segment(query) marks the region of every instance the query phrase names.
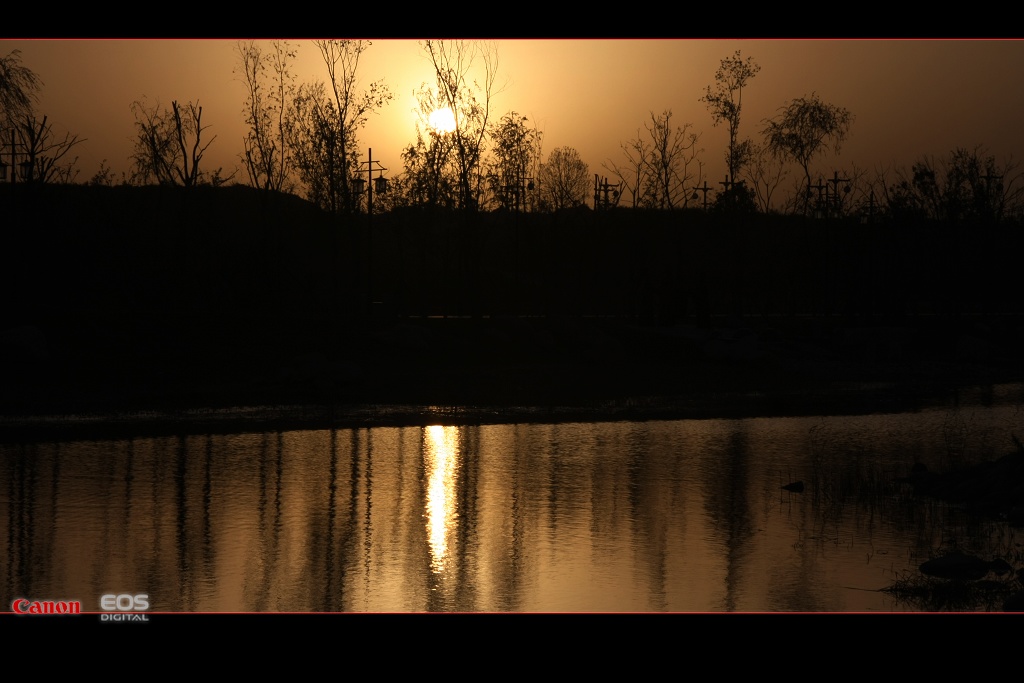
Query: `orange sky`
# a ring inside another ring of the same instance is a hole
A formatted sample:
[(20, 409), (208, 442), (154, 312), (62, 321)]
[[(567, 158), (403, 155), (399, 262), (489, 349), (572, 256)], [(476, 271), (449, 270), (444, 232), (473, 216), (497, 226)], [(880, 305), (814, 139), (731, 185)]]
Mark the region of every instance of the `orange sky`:
[[(820, 159), (816, 170), (829, 176), (832, 170), (909, 164), (924, 154), (943, 155), (955, 147), (983, 145), (1000, 160), (1024, 154), (1020, 116), (1024, 109), (1024, 90), (1016, 84), (1024, 64), (1024, 41), (874, 40), (498, 40), (499, 80), (506, 86), (495, 99), (493, 120), (513, 110), (537, 122), (544, 133), (544, 152), (565, 145), (577, 148), (594, 173), (608, 174), (603, 164), (622, 161), (621, 144), (634, 137), (653, 113), (671, 108), (675, 124), (690, 123), (699, 134), (709, 184), (724, 177), (725, 128), (715, 128), (701, 98), (721, 60), (739, 49), (763, 67), (744, 93), (741, 136), (758, 137), (762, 120), (792, 98), (816, 92), (826, 101), (849, 108), (856, 116), (851, 136), (840, 157)], [(20, 48), (24, 65), (34, 70), (45, 82), (38, 111), (48, 115), (56, 130), (73, 132), (88, 140), (77, 148), (80, 183), (89, 180), (104, 159), (116, 172), (127, 170), (134, 122), (128, 105), (144, 96), (161, 102), (199, 100), (210, 135), (218, 135), (203, 162), (206, 168), (240, 169), (235, 179), (246, 181), (240, 162), (245, 88), (235, 75), (235, 40), (0, 40), (0, 55)], [(359, 141), (394, 174), (401, 172), (400, 150), (415, 139), (414, 90), (424, 82), (433, 83), (431, 68), (417, 40), (374, 40), (360, 64), (361, 84), (383, 79), (396, 96), (380, 115), (372, 116)], [(308, 41), (294, 41), (300, 48), (295, 70), (301, 82), (327, 78), (318, 50)]]

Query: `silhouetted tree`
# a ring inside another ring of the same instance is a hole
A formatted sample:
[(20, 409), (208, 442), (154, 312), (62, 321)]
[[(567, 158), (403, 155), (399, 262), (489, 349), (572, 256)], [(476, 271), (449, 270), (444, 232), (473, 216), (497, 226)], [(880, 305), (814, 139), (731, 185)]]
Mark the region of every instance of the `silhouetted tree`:
[(641, 204), (642, 194), (648, 183), (651, 168), (650, 159), (651, 154), (650, 143), (643, 138), (638, 131), (637, 137), (620, 145), (626, 160), (622, 165), (609, 161), (602, 165), (618, 178), (624, 190), (628, 190), (632, 196), (632, 208), (638, 208)]
[(348, 196), (343, 186), (347, 188), (348, 178), (356, 169), (357, 160), (355, 150), (351, 149), (347, 157), (342, 152), (340, 119), (334, 102), (327, 97), (323, 83), (301, 85), (294, 96), (286, 126), (289, 149), (307, 198), (321, 208), (332, 213), (341, 212), (346, 205), (342, 195)]
[(895, 218), (925, 218), (953, 222), (973, 221), (992, 222), (1000, 220), (1019, 208), (1022, 196), (1021, 177), (1017, 164), (1012, 161), (1000, 164), (980, 146), (970, 149), (960, 147), (952, 151), (947, 158), (938, 160), (933, 157), (924, 157), (912, 165), (910, 174), (898, 173), (895, 182), (881, 182), (881, 192), (887, 213)]
[(660, 115), (651, 114), (651, 122), (645, 125), (646, 135), (638, 134), (637, 138), (621, 145), (627, 162), (622, 165), (606, 165), (632, 194), (634, 207), (669, 209), (685, 207), (690, 199), (693, 184), (699, 183), (703, 177), (703, 169), (697, 155), (703, 150), (697, 147), (699, 134), (692, 132), (690, 123), (673, 129), (671, 125), (672, 110), (666, 110)]
[(690, 130), (691, 124), (687, 123), (673, 130), (671, 126), (672, 110), (666, 110), (659, 116), (651, 115), (651, 122), (646, 126), (651, 144), (648, 157), (649, 168), (648, 181), (642, 193), (641, 206), (648, 208), (671, 209), (685, 207), (690, 197), (691, 186), (702, 181), (702, 166), (697, 157), (702, 150), (697, 147), (700, 135)]
[(571, 147), (564, 146), (554, 150), (549, 154), (547, 162), (541, 165), (538, 174), (537, 190), (541, 209), (550, 211), (581, 206), (585, 204), (589, 189), (589, 170), (587, 165), (581, 158), (577, 150)]
[(170, 111), (157, 104), (151, 108), (141, 101), (135, 101), (130, 107), (135, 119), (136, 132), (135, 149), (132, 158), (132, 183), (174, 184), (190, 187), (206, 182), (217, 184), (223, 182), (220, 168), (208, 177), (200, 168), (203, 156), (216, 137), (204, 142), (203, 134), (210, 127), (201, 125), (202, 107), (196, 102), (180, 106), (177, 101), (173, 101)]
[(490, 131), (490, 137), (493, 142), (492, 157), (487, 169), (487, 178), (492, 194), (500, 208), (515, 210), (522, 210), (528, 207), (528, 188), (535, 186), (535, 172), (540, 154), (541, 133), (528, 125), (527, 118), (512, 112), (503, 117)]
[[(854, 117), (847, 109), (823, 102), (813, 93), (809, 96), (795, 99), (782, 107), (776, 117), (764, 121), (765, 125), (763, 132), (767, 148), (778, 157), (796, 162), (804, 170), (807, 192), (811, 185), (809, 166), (814, 158), (830, 149), (837, 154), (849, 133)], [(809, 196), (805, 195), (805, 206), (809, 205)]]
[[(416, 130), (417, 140), (404, 149), (402, 155), (405, 171), (405, 193), (409, 205), (422, 205), (452, 209), (458, 206), (459, 184), (459, 174), (454, 152), (454, 141), (451, 135), (432, 130), (428, 131), (426, 137), (417, 123)], [(418, 98), (423, 116), (427, 116), (435, 105), (432, 95), (421, 90)]]
[(371, 41), (335, 40), (320, 40), (315, 42), (321, 53), (328, 71), (328, 82), (331, 88), (340, 121), (339, 154), (343, 159), (354, 158), (353, 173), (344, 175), (340, 182), (342, 209), (349, 210), (355, 207), (360, 198), (352, 196), (350, 180), (356, 176), (359, 169), (359, 152), (356, 132), (365, 125), (369, 113), (377, 112), (394, 97), (383, 81), (372, 82), (367, 90), (361, 93), (356, 92), (359, 60), (362, 53), (371, 46)]
[(25, 116), (23, 120), (15, 122), (15, 129), (22, 157), (27, 161), (28, 177), (24, 179), (29, 182), (50, 183), (71, 183), (77, 175), (77, 157), (70, 159), (65, 158), (72, 149), (85, 140), (66, 132), (62, 139), (55, 134), (46, 116), (40, 120), (32, 116)]
[(285, 123), (286, 135), (301, 182), (306, 186), (306, 197), (328, 211), (349, 213), (357, 209), (360, 198), (354, 195), (351, 183), (359, 169), (358, 130), (364, 126), (368, 115), (381, 109), (393, 96), (382, 81), (373, 82), (365, 92), (357, 93), (356, 88), (360, 55), (372, 44), (368, 41), (354, 40), (315, 40), (328, 71), (328, 81), (301, 85), (296, 92)]
[(38, 92), (42, 86), (42, 82), (36, 74), (21, 63), (21, 54), (19, 50), (14, 50), (0, 59), (0, 121), (9, 126), (16, 122), (32, 115), (33, 104), (37, 99)]
[(237, 43), (236, 50), (247, 91), (244, 113), (245, 122), (249, 128), (243, 140), (244, 151), (242, 157), (250, 182), (254, 187), (280, 191), (288, 189), (291, 170), (291, 157), (286, 140), (285, 116), (294, 90), (294, 77), (289, 70), (289, 63), (298, 53), (287, 42), (274, 40), (265, 50), (253, 41)]
[[(107, 160), (103, 159), (98, 170), (87, 183), (88, 185), (99, 186), (105, 186), (110, 187), (115, 185), (115, 173), (107, 164)], [(125, 185), (129, 183), (126, 175), (122, 170), (120, 184)]]
[(755, 190), (748, 188), (746, 182), (733, 182), (728, 188), (718, 193), (711, 208), (712, 212), (719, 213), (755, 213), (758, 209)]
[[(458, 209), (475, 210), (480, 206), (483, 193), (483, 156), (491, 107), (491, 100), (496, 93), (497, 49), (494, 45), (468, 41), (442, 41), (426, 40), (422, 45), (435, 70), (437, 93), (435, 98), (426, 87), (420, 90), (421, 113), (427, 100), (437, 107), (447, 107), (453, 113), (455, 128), (442, 136), (448, 139), (436, 142), (450, 153), (455, 176), (456, 202)], [(473, 79), (470, 74), (475, 65), (482, 66), (482, 78)]]
[(750, 159), (752, 152), (752, 144), (750, 140), (739, 140), (738, 135), (742, 105), (742, 91), (749, 81), (759, 72), (761, 67), (755, 63), (752, 57), (742, 58), (738, 49), (732, 57), (721, 60), (720, 66), (715, 75), (715, 86), (708, 86), (705, 95), (699, 100), (704, 102), (711, 113), (714, 127), (725, 122), (729, 131), (729, 142), (725, 157), (731, 180), (738, 179), (743, 168)]
[(764, 145), (751, 145), (748, 162), (744, 168), (743, 176), (747, 184), (754, 193), (754, 198), (762, 212), (767, 213), (773, 211), (773, 200), (778, 189), (789, 175), (789, 171), (781, 159), (776, 156)]
[(411, 199), (411, 193), (409, 188), (410, 176), (406, 173), (400, 172), (388, 176), (388, 184), (386, 192), (379, 194), (374, 192), (374, 213), (384, 213), (411, 206), (415, 203)]

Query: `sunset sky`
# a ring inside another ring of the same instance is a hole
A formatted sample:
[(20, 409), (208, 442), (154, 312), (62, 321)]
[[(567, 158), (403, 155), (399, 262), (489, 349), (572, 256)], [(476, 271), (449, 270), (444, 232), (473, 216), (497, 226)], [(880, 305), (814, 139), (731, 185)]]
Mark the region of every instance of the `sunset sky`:
[[(833, 169), (907, 166), (923, 155), (944, 155), (957, 146), (984, 146), (1000, 161), (1024, 156), (1024, 90), (1018, 82), (1024, 66), (1024, 40), (664, 40), (497, 40), (501, 93), (495, 98), (492, 121), (511, 111), (527, 116), (542, 129), (544, 154), (559, 146), (576, 147), (592, 173), (609, 174), (605, 166), (623, 161), (621, 144), (635, 137), (653, 113), (672, 109), (674, 125), (690, 124), (700, 139), (709, 185), (723, 179), (727, 129), (713, 126), (710, 114), (700, 99), (723, 59), (740, 50), (762, 67), (744, 92), (740, 136), (759, 139), (763, 121), (789, 100), (816, 92), (823, 100), (849, 109), (856, 116), (849, 141), (839, 156), (820, 159), (816, 171), (830, 176)], [(239, 170), (235, 180), (247, 181), (240, 162), (245, 88), (236, 71), (238, 64), (235, 39), (209, 40), (0, 40), (0, 56), (20, 49), (23, 64), (36, 72), (44, 83), (37, 111), (48, 116), (57, 132), (69, 131), (87, 140), (77, 148), (80, 183), (93, 176), (104, 159), (117, 174), (128, 169), (134, 123), (129, 104), (142, 98), (169, 106), (172, 100), (199, 102), (214, 141), (204, 161), (205, 169)], [(418, 40), (374, 39), (360, 62), (360, 85), (383, 79), (395, 97), (360, 133), (359, 143), (395, 175), (402, 171), (400, 150), (415, 139), (416, 103), (412, 93), (423, 83), (434, 84), (431, 66)], [(295, 71), (300, 82), (327, 79), (318, 49), (309, 40), (299, 40)]]

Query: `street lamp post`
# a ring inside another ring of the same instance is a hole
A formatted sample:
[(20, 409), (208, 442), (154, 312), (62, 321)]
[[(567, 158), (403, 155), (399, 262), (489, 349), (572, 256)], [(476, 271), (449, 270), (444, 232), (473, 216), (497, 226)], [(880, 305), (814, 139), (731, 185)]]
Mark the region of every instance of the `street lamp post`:
[(32, 161), (28, 159), (18, 163), (16, 150), (17, 146), (25, 147), (25, 144), (17, 142), (15, 136), (15, 128), (10, 129), (10, 141), (5, 145), (10, 147), (11, 164), (9, 166), (2, 158), (2, 154), (0, 154), (0, 181), (7, 181), (8, 165), (11, 170), (11, 176), (10, 183), (17, 184), (19, 172), (22, 180), (29, 181), (32, 177)]
[(706, 213), (708, 205), (707, 193), (713, 189), (707, 185), (707, 181), (706, 178), (703, 182), (703, 186), (697, 186), (693, 188), (693, 194), (691, 198), (695, 200), (698, 199), (698, 191), (703, 192), (703, 209)]
[(523, 176), (514, 182), (505, 185), (504, 188), (506, 195), (506, 204), (510, 195), (513, 200), (511, 208), (515, 212), (521, 211), (526, 212), (528, 204), (527, 197), (527, 192), (533, 191), (535, 188), (534, 178)]
[[(383, 173), (389, 169), (381, 166), (380, 161), (372, 159), (372, 148), (368, 150), (368, 160), (360, 163), (360, 166), (366, 166), (366, 170), (360, 169), (357, 176), (353, 180), (355, 193), (360, 195), (366, 190), (368, 198), (367, 207), (368, 214), (372, 217), (373, 209), (373, 194), (375, 190), (379, 194), (386, 193), (388, 179), (383, 176)], [(369, 181), (364, 180), (360, 177), (363, 172), (367, 172)], [(378, 172), (380, 175), (374, 178), (373, 173)]]
[[(372, 226), (373, 204), (373, 194), (375, 190), (380, 194), (386, 193), (388, 180), (382, 174), (389, 169), (382, 166), (379, 161), (372, 158), (372, 147), (368, 151), (368, 160), (360, 163), (360, 167), (365, 166), (365, 170), (360, 168), (357, 175), (353, 180), (354, 191), (359, 196), (365, 191), (367, 196), (368, 231), (367, 246), (367, 313), (372, 315), (373, 303), (372, 273), (373, 269), (373, 231)], [(364, 180), (361, 176), (363, 172), (367, 173), (368, 180)], [(375, 179), (374, 175), (375, 172), (380, 173)]]

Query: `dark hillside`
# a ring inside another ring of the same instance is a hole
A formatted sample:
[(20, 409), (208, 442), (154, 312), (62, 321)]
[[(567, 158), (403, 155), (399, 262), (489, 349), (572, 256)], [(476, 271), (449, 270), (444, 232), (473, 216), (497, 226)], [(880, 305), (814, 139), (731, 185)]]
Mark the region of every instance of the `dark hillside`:
[(747, 400), (741, 412), (820, 411), (849, 389), (871, 383), (877, 390), (856, 399), (857, 409), (872, 410), (905, 396), (970, 384), (1024, 379), (1020, 350), (1024, 345), (1019, 269), (1021, 226), (894, 225), (757, 215), (733, 218), (695, 212), (575, 211), (548, 215), (499, 213), (470, 216), (411, 210), (376, 216), (332, 217), (292, 195), (269, 195), (247, 187), (199, 188), (48, 186), (2, 186), (5, 231), (0, 239), (0, 382), (0, 412), (7, 414), (275, 403), (669, 407), (727, 412)]

